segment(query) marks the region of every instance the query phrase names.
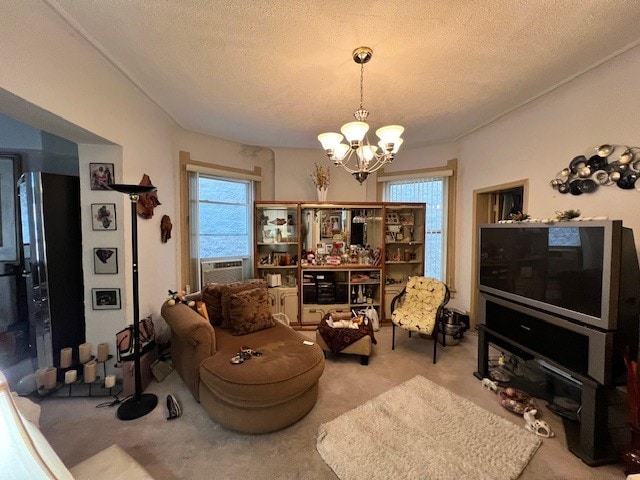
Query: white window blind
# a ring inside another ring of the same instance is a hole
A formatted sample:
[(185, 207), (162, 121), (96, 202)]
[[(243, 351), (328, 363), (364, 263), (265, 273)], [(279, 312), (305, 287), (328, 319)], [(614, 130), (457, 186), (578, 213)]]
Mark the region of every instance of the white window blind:
[(447, 200), (447, 177), (443, 176), (407, 179), (384, 181), (384, 200), (391, 202), (420, 202), (426, 204), (425, 233), (425, 276), (445, 281), (446, 250)]
[[(194, 274), (199, 271), (199, 267), (202, 261), (235, 258), (251, 258), (252, 254), (253, 196), (254, 187), (252, 180), (219, 177), (195, 171), (189, 171), (190, 220), (190, 247)], [(198, 281), (198, 274), (193, 276), (192, 281)]]

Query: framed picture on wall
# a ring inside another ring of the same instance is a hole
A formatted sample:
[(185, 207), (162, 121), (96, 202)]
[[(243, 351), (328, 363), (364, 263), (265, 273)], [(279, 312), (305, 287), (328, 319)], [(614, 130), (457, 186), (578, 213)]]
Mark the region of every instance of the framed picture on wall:
[(121, 309), (120, 288), (92, 288), (92, 306), (93, 310)]
[(117, 230), (115, 203), (91, 204), (92, 222), (92, 226), (93, 230)]
[(94, 264), (94, 274), (118, 274), (118, 269), (117, 248), (105, 247), (101, 247), (99, 248), (94, 248), (94, 254), (93, 258)]
[(107, 185), (114, 184), (114, 164), (110, 163), (89, 163), (90, 171), (90, 182), (91, 190), (108, 190)]

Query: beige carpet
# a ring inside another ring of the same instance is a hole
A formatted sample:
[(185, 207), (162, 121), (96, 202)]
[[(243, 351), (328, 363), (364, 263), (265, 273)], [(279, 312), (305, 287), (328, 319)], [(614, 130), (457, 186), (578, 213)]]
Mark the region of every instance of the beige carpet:
[[(48, 398), (41, 401), (42, 412), (40, 423), (44, 434), (66, 465), (73, 466), (115, 443), (146, 468), (156, 480), (334, 480), (336, 476), (323, 460), (315, 447), (318, 427), (359, 406), (418, 375), (422, 376), (522, 428), (523, 419), (500, 406), (497, 395), (484, 388), (472, 373), (476, 367), (477, 343), (475, 334), (468, 332), (460, 345), (438, 349), (438, 364), (431, 364), (432, 341), (418, 336), (396, 335), (396, 351), (391, 351), (391, 328), (385, 325), (376, 334), (377, 342), (369, 366), (361, 366), (358, 357), (346, 355), (329, 355), (320, 385), (318, 402), (312, 411), (296, 424), (277, 432), (263, 435), (243, 435), (224, 429), (214, 422), (192, 397), (175, 371), (161, 383), (152, 382), (146, 391), (159, 395), (160, 403), (150, 415), (128, 422), (118, 421), (115, 408), (95, 408), (105, 398)], [(541, 418), (549, 423), (556, 436), (544, 441), (523, 472), (519, 480), (621, 480), (625, 478), (621, 464), (590, 468), (568, 451), (561, 419), (546, 409), (544, 402), (539, 402)], [(182, 404), (183, 414), (178, 420), (167, 421), (164, 400), (168, 393), (174, 394)], [(619, 423), (621, 432), (628, 432), (626, 420)], [(369, 453), (374, 458), (386, 447)], [(619, 404), (626, 418), (626, 402)], [(306, 332), (312, 340), (315, 332)], [(464, 451), (456, 447), (462, 456)]]
[(517, 478), (541, 444), (539, 437), (432, 382), (418, 374), (412, 379), (323, 425), (318, 429), (317, 450), (341, 480), (393, 479), (398, 478), (414, 479), (503, 480)]

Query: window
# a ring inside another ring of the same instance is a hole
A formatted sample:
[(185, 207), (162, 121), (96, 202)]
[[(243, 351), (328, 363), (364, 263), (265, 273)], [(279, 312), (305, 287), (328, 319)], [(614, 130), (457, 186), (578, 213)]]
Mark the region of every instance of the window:
[(250, 258), (252, 250), (252, 226), (253, 182), (249, 180), (226, 178), (190, 171), (189, 193), (191, 209), (190, 216), (190, 240), (193, 271), (191, 282), (195, 285), (199, 284), (199, 271), (201, 261), (236, 258)]
[(447, 229), (447, 197), (448, 177), (426, 177), (389, 181), (384, 181), (384, 200), (391, 202), (420, 202), (426, 204), (425, 235), (425, 276), (436, 278), (442, 281), (446, 281), (446, 265), (447, 243), (446, 233)]

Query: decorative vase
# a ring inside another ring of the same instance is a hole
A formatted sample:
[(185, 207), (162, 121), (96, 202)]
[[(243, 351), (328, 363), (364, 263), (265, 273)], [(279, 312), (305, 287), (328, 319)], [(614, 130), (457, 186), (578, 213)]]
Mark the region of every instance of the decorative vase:
[(328, 189), (326, 188), (319, 188), (318, 187), (317, 192), (318, 201), (323, 202), (325, 202), (326, 201)]

